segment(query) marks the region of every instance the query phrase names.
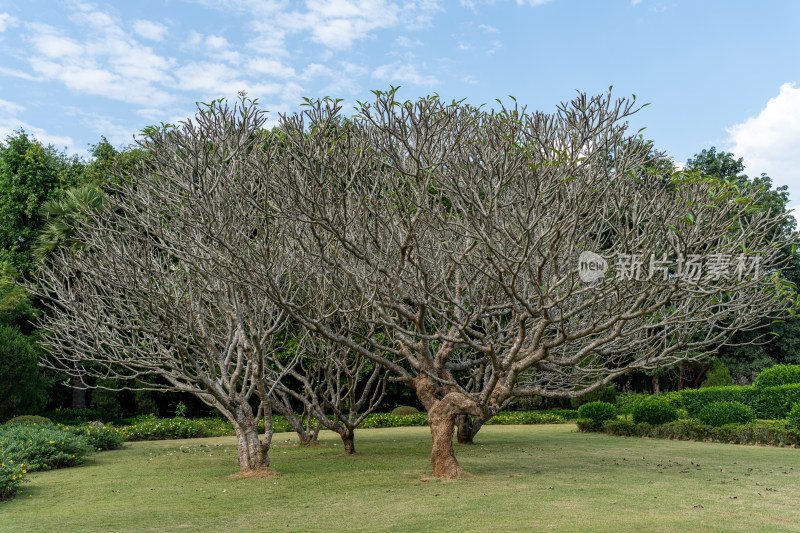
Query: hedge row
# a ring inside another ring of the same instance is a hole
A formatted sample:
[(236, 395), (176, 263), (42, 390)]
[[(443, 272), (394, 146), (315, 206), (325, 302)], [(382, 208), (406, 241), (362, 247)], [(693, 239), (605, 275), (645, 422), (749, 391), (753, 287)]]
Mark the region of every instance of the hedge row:
[(758, 419), (776, 420), (785, 418), (795, 403), (800, 402), (800, 383), (772, 387), (738, 386), (713, 387), (698, 389), (687, 389), (670, 396), (667, 400), (675, 405), (686, 409), (691, 416), (695, 417), (711, 403), (720, 402), (738, 402), (750, 407)]
[(800, 446), (800, 429), (793, 428), (781, 421), (764, 422), (764, 421), (745, 424), (733, 424), (716, 427), (705, 425), (694, 419), (676, 421), (656, 426), (645, 423), (637, 424), (628, 420), (620, 420), (608, 421), (603, 425), (602, 431), (610, 435), (643, 437), (741, 444), (755, 444), (779, 446)]

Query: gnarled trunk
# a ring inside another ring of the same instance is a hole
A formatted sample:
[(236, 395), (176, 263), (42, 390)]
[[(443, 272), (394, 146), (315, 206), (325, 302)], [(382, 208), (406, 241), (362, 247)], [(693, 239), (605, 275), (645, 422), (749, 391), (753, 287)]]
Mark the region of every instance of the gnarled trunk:
[(453, 435), (455, 427), (456, 418), (460, 415), (466, 414), (479, 415), (477, 407), (472, 400), (463, 394), (456, 392), (450, 392), (440, 400), (434, 402), (428, 410), (428, 421), (430, 428), (433, 442), (431, 456), (431, 461), (434, 477), (449, 479), (461, 477), (464, 472), (455, 457), (453, 445)]
[(340, 433), (344, 448), (344, 453), (348, 455), (355, 454), (354, 437), (354, 430), (345, 426)]
[[(244, 408), (237, 408), (232, 420), (237, 438), (238, 454), (237, 462), (241, 472), (245, 473), (266, 470), (270, 463), (268, 453), (271, 442), (271, 431), (266, 431), (263, 441), (259, 440), (258, 425), (258, 420), (253, 417), (252, 409), (247, 406)], [(266, 421), (269, 426), (271, 421)]]
[(457, 441), (460, 444), (473, 444), (475, 436), (476, 436), (483, 424), (483, 419), (480, 417), (473, 417), (470, 415), (463, 414), (456, 417)]
[(257, 428), (250, 427), (246, 424), (237, 424), (233, 424), (236, 432), (238, 448), (238, 457), (237, 462), (240, 468), (241, 472), (251, 472), (265, 469), (269, 467), (268, 447), (260, 443)]

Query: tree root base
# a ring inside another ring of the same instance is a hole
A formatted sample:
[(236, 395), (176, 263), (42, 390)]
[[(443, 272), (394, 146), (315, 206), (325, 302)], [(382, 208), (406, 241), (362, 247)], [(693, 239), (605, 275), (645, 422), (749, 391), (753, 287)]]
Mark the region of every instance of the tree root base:
[(243, 472), (239, 472), (230, 476), (232, 478), (240, 479), (253, 478), (274, 478), (279, 476), (278, 472), (269, 468), (264, 468)]

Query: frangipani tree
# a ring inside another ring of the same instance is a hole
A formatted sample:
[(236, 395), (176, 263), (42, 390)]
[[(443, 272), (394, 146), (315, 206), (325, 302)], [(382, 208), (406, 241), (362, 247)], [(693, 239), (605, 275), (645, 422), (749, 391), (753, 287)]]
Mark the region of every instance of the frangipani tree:
[[(391, 90), (359, 105), (351, 121), (341, 120), (341, 106), (335, 100), (307, 101), (303, 113), (281, 117), (284, 148), (269, 161), (253, 205), (274, 220), (270, 242), (262, 244), (264, 279), (274, 279), (284, 257), (291, 256), (296, 266), (286, 273), (293, 285), (328, 296), (329, 307), (308, 306), (276, 285), (265, 286), (272, 300), (304, 327), (369, 358), (414, 389), (428, 412), (433, 441), (432, 462), (434, 476), (457, 477), (463, 472), (452, 451), (453, 428), (458, 416), (471, 415), (487, 420), (519, 396), (571, 397), (587, 393), (632, 370), (650, 369), (706, 355), (724, 344), (733, 331), (749, 328), (763, 317), (780, 315), (791, 304), (778, 271), (787, 235), (768, 241), (783, 215), (750, 209), (756, 195), (743, 195), (722, 182), (677, 172), (667, 178), (653, 172), (651, 145), (628, 133), (626, 119), (638, 109), (633, 101), (581, 95), (549, 115), (516, 107), (490, 111), (433, 97), (402, 103)], [(362, 325), (344, 335), (328, 326), (331, 315)], [(359, 338), (359, 332), (377, 329), (384, 335)]]
[[(259, 173), (252, 151), (265, 149), (264, 117), (254, 111), (256, 105), (243, 99), (232, 107), (220, 101), (200, 110), (195, 120), (173, 127), (147, 129), (138, 144), (144, 155), (132, 168), (116, 168), (115, 180), (109, 183), (104, 207), (87, 211), (71, 232), (72, 249), (58, 248), (45, 259), (38, 273), (36, 290), (51, 307), (40, 325), (46, 332), (47, 366), (75, 375), (125, 380), (131, 389), (156, 389), (192, 393), (233, 422), (238, 440), (238, 464), (243, 472), (263, 470), (269, 466), (268, 452), (272, 435), (270, 402), (273, 386), (282, 377), (270, 362), (285, 349), (277, 340), (283, 338), (288, 316), (253, 288), (269, 282), (257, 279), (264, 269), (248, 271), (259, 258), (251, 253), (251, 243), (264, 223), (261, 214), (251, 210), (249, 191)], [(257, 423), (263, 416), (267, 432), (260, 438)], [(253, 285), (237, 281), (243, 273)], [(268, 283), (274, 287), (282, 283), (280, 279)], [(291, 368), (293, 361), (284, 361), (284, 368)]]

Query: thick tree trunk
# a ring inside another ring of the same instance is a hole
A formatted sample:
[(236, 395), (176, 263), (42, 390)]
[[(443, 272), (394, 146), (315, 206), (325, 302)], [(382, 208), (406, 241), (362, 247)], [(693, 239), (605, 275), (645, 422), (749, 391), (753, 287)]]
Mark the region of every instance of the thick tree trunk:
[(270, 444), (269, 431), (262, 442), (259, 438), (258, 422), (253, 416), (252, 410), (247, 405), (247, 408), (239, 408), (234, 415), (233, 423), (237, 438), (238, 456), (237, 462), (242, 473), (256, 472), (268, 469), (270, 462), (268, 454)]
[(353, 429), (345, 427), (340, 434), (343, 443), (344, 449), (344, 453), (348, 455), (355, 454), (354, 437), (354, 433)]
[(446, 408), (440, 409), (443, 405), (440, 401), (434, 408), (430, 410), (428, 419), (433, 442), (432, 446), (431, 459), (434, 477), (439, 477), (447, 479), (459, 478), (464, 472), (455, 457), (453, 445), (453, 435), (457, 413), (451, 412)]
[(270, 463), (268, 453), (268, 446), (259, 442), (259, 438), (257, 427), (254, 423), (234, 424), (237, 438), (238, 450), (238, 462), (241, 472), (251, 472), (268, 469)]
[(473, 444), (475, 437), (484, 423), (481, 417), (473, 417), (469, 415), (459, 415), (456, 417), (457, 437), (457, 442), (460, 444)]

